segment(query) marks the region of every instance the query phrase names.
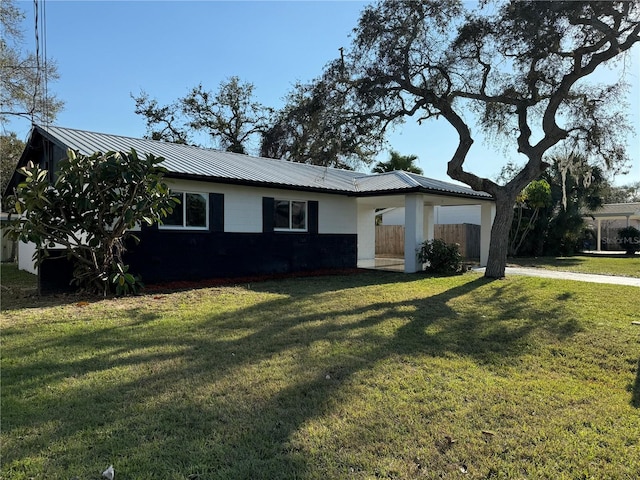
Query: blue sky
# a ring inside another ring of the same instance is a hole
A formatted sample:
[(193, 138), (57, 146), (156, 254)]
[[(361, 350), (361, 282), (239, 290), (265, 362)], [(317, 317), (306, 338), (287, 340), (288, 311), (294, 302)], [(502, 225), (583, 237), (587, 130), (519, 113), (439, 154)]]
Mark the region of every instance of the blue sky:
[[(284, 97), (296, 81), (308, 81), (318, 76), (326, 63), (339, 56), (339, 47), (349, 47), (351, 32), (366, 1), (221, 1), (172, 2), (166, 1), (68, 1), (46, 0), (46, 54), (57, 62), (60, 80), (48, 86), (66, 105), (54, 123), (61, 126), (138, 137), (145, 135), (145, 120), (134, 113), (134, 102), (130, 96), (144, 90), (161, 103), (170, 103), (201, 82), (205, 88), (216, 91), (220, 82), (234, 75), (254, 84), (256, 100), (275, 109), (282, 106)], [(426, 176), (448, 181), (446, 164), (457, 145), (456, 132), (443, 120), (424, 123), (420, 126), (411, 119), (389, 136), (390, 146), (402, 154), (416, 154)], [(494, 178), (508, 159), (518, 160), (516, 155), (485, 144), (479, 138), (474, 145), (465, 167), (477, 174)], [(640, 136), (640, 50), (636, 45), (627, 75), (633, 86), (629, 98), (634, 126)], [(630, 174), (616, 179), (618, 185), (640, 180), (640, 137), (629, 139), (629, 153), (634, 162)], [(20, 0), (16, 4), (25, 11), (25, 48), (34, 48), (33, 1)], [(30, 126), (28, 121), (15, 121), (3, 127), (17, 132), (20, 138), (26, 139)], [(388, 152), (382, 152), (378, 160), (387, 160)], [(603, 72), (606, 77), (615, 73)], [(45, 32), (41, 24), (40, 36)]]

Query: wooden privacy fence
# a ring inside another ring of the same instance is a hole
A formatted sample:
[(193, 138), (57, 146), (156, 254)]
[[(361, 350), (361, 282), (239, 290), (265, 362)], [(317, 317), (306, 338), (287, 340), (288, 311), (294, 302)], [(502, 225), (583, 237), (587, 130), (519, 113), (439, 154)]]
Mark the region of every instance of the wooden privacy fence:
[(395, 256), (404, 257), (404, 226), (398, 225), (377, 225), (375, 235), (375, 254), (381, 256)]
[[(472, 224), (436, 224), (434, 227), (434, 238), (441, 239), (448, 243), (458, 243), (460, 246), (460, 252), (465, 259), (476, 259), (480, 257), (480, 226)], [(376, 243), (375, 252), (377, 256), (404, 256), (404, 226), (392, 225), (378, 225), (376, 228)]]

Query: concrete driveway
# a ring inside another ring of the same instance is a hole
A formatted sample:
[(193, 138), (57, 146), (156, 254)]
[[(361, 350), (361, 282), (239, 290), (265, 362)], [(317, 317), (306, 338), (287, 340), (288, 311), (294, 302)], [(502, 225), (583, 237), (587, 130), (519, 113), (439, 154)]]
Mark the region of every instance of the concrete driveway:
[[(640, 278), (616, 276), (592, 274), (588, 274), (560, 271), (537, 268), (513, 267), (506, 267), (505, 276), (514, 275), (520, 275), (570, 280), (598, 283), (625, 285), (640, 287)], [(485, 268), (476, 268), (475, 271), (484, 273)]]

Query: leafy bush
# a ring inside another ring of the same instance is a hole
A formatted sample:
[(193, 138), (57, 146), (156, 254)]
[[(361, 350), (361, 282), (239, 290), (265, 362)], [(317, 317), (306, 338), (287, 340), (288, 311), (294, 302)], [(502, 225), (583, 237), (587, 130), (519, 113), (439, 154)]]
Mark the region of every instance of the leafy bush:
[(115, 285), (116, 295), (120, 296), (124, 296), (132, 294), (138, 294), (139, 292), (144, 286), (140, 276), (135, 276), (128, 272), (130, 266), (115, 262), (112, 266), (112, 273), (109, 278), (113, 285)]
[(139, 242), (133, 231), (137, 225), (159, 223), (171, 213), (177, 202), (164, 182), (165, 168), (160, 165), (165, 159), (151, 155), (139, 156), (133, 148), (130, 152), (97, 152), (89, 156), (68, 150), (66, 159), (60, 161), (55, 180), (51, 181), (49, 172), (30, 162), (19, 171), (25, 178), (18, 186), (13, 197), (17, 218), (11, 221), (7, 228), (11, 239), (36, 243), (34, 259), (38, 267), (54, 248), (65, 250), (67, 257), (74, 262), (73, 283), (86, 291), (106, 295), (114, 289), (119, 296), (137, 292), (142, 284), (128, 269), (123, 260), (127, 238)]
[(628, 226), (619, 230), (618, 235), (619, 243), (622, 249), (624, 249), (627, 254), (633, 254), (640, 250), (640, 230), (632, 226)]
[(425, 264), (425, 270), (436, 273), (452, 274), (462, 272), (462, 256), (459, 251), (459, 246), (457, 243), (453, 244), (449, 244), (440, 239), (434, 239), (423, 243), (417, 253), (419, 261)]

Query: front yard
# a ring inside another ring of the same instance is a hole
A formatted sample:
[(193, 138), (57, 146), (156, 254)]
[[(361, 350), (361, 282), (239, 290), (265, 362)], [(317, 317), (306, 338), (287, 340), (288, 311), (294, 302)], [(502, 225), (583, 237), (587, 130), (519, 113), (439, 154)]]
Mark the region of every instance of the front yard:
[(578, 255), (567, 257), (511, 257), (507, 260), (509, 265), (516, 266), (540, 268), (581, 273), (636, 277), (640, 278), (640, 255), (636, 255), (632, 257), (628, 257), (624, 255), (616, 255), (596, 254), (594, 255)]
[(371, 479), (375, 478), (478, 479), (635, 479), (640, 477), (640, 332), (637, 288), (521, 277), (491, 282), (474, 273), (445, 278), (368, 271), (360, 274), (282, 280), (97, 301), (70, 296), (2, 302), (2, 479), (55, 478), (99, 479), (102, 471), (112, 463), (118, 479)]

